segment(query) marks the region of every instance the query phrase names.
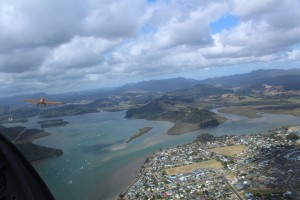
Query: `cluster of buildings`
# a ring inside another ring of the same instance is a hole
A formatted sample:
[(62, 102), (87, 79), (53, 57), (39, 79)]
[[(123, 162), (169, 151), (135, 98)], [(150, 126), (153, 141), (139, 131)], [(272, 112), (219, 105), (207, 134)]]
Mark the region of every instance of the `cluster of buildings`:
[[(147, 159), (144, 164), (137, 181), (128, 189), (122, 198), (127, 199), (266, 199), (270, 198), (279, 199), (292, 199), (299, 196), (300, 190), (297, 191), (295, 180), (300, 177), (300, 156), (300, 152), (295, 142), (289, 141), (284, 137), (278, 136), (276, 131), (275, 135), (248, 135), (219, 137), (207, 142), (195, 141), (189, 144), (178, 146), (174, 148), (162, 150), (156, 153)], [(214, 151), (221, 147), (228, 150), (233, 149), (238, 146), (243, 146), (242, 150), (232, 154), (224, 152)], [(211, 163), (206, 166), (200, 164), (207, 161)], [(182, 169), (181, 166), (187, 166)]]

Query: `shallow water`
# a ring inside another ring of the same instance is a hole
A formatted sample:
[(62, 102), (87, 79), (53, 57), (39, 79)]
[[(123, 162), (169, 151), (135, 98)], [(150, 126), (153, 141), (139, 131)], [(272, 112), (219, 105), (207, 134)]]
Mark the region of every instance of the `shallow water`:
[[(136, 173), (140, 168), (146, 157), (162, 148), (172, 147), (193, 141), (200, 133), (209, 132), (215, 135), (225, 135), (255, 133), (259, 132), (263, 133), (269, 130), (289, 124), (300, 124), (300, 118), (288, 115), (263, 114), (262, 118), (252, 119), (235, 115), (218, 113), (229, 120), (217, 127), (176, 136), (171, 136), (166, 134), (167, 130), (172, 126), (172, 122), (150, 121), (138, 119), (129, 120), (124, 118), (125, 111), (121, 112), (103, 112), (74, 116), (63, 117), (69, 122), (68, 126), (47, 128), (45, 130), (51, 133), (52, 135), (34, 141), (36, 144), (63, 149), (64, 154), (60, 157), (43, 160), (33, 163), (34, 166), (46, 182), (53, 193), (56, 199), (109, 199), (114, 198), (125, 190), (135, 179)], [(130, 136), (134, 134), (141, 128), (146, 127), (153, 127), (152, 130), (127, 144), (126, 142)], [(39, 118), (31, 118), (26, 125), (31, 128), (39, 128), (38, 122)]]

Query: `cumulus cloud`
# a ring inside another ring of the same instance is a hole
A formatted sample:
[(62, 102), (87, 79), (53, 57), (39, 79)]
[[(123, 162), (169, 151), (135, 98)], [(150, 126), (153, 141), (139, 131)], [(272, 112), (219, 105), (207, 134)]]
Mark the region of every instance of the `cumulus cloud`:
[(39, 65), (43, 62), (44, 55), (45, 57), (50, 49), (42, 47), (37, 47), (39, 48), (34, 48), (18, 49), (13, 51), (0, 54), (0, 69), (2, 73), (23, 73), (29, 70), (38, 70)]
[(91, 3), (89, 11), (81, 23), (82, 31), (85, 34), (91, 35), (95, 35), (108, 38), (121, 37), (131, 37), (136, 36), (139, 31), (140, 27), (143, 23), (141, 19), (142, 16), (146, 7), (146, 2), (138, 0), (132, 0), (130, 1), (103, 1)]
[(114, 47), (121, 42), (118, 40), (108, 40), (100, 38), (90, 37), (75, 37), (69, 42), (61, 45), (56, 48), (55, 47), (42, 65), (41, 70), (42, 73), (50, 73), (55, 68), (59, 69), (60, 72), (66, 70), (80, 68), (78, 69), (88, 68), (94, 65), (104, 62), (107, 53), (112, 50), (113, 46)]
[(0, 40), (1, 44), (0, 51), (8, 51), (12, 49), (53, 45), (58, 44), (69, 39), (76, 30), (77, 25), (73, 22), (79, 21), (85, 15), (78, 1), (70, 1), (72, 0), (63, 1), (55, 0), (51, 1), (43, 0), (39, 1), (35, 0), (27, 0), (25, 1), (13, 0), (11, 1), (1, 1), (0, 6), (0, 25), (1, 29), (0, 36)]
[(240, 22), (240, 24), (230, 30), (226, 30), (220, 33), (216, 34), (214, 38), (215, 46), (209, 48), (204, 53), (208, 57), (230, 57), (230, 58), (251, 56), (260, 57), (271, 54), (276, 54), (287, 51), (292, 45), (300, 42), (300, 23), (299, 25), (300, 14), (296, 10), (300, 8), (300, 5), (299, 1), (294, 1), (257, 1), (257, 5), (255, 1), (236, 1), (236, 5), (234, 6), (233, 13), (237, 14), (242, 18), (246, 16), (246, 18)]
[[(153, 1), (132, 0), (128, 1), (116, 0), (68, 0), (64, 1), (56, 0), (28, 0), (24, 1), (14, 0), (5, 0), (0, 2), (0, 81), (1, 85), (0, 91), (15, 93), (22, 91), (26, 92), (53, 89), (50, 91), (81, 90), (80, 86), (88, 87), (105, 86), (111, 82), (120, 83), (134, 79), (145, 77), (179, 73), (218, 66), (229, 67), (233, 65), (242, 65), (246, 63), (255, 63), (259, 65), (267, 63), (275, 66), (284, 62), (299, 62), (300, 58), (297, 46), (300, 42), (300, 2), (296, 0), (277, 1), (269, 0), (261, 1), (257, 0), (249, 1), (244, 0), (224, 1), (188, 0)], [(233, 27), (229, 26), (218, 32), (212, 33), (212, 23), (230, 14), (240, 20)]]

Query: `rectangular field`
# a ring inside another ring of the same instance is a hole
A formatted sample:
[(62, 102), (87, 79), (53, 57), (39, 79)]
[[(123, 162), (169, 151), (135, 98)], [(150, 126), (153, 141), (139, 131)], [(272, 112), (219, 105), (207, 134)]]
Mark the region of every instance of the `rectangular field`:
[(237, 145), (233, 146), (219, 147), (218, 147), (207, 150), (214, 153), (216, 153), (227, 156), (233, 156), (242, 152), (246, 150), (247, 150), (247, 146), (245, 145)]
[(250, 118), (259, 118), (260, 116), (256, 114), (260, 111), (256, 110), (257, 106), (230, 106), (232, 107), (228, 107), (217, 110), (222, 113), (227, 113), (237, 115), (244, 116)]
[(258, 113), (280, 114), (289, 114), (295, 116), (300, 116), (300, 105), (295, 103), (293, 104), (270, 105), (250, 106), (233, 106), (220, 109), (218, 111), (222, 113), (226, 113), (238, 115), (243, 116), (250, 118), (257, 118), (261, 117)]
[(204, 161), (196, 163), (195, 163), (188, 165), (172, 168), (167, 169), (165, 170), (168, 175), (174, 175), (178, 173), (181, 174), (183, 174), (191, 172), (194, 170), (202, 168), (207, 168), (222, 169), (224, 168), (222, 164), (216, 160), (214, 159), (210, 160)]

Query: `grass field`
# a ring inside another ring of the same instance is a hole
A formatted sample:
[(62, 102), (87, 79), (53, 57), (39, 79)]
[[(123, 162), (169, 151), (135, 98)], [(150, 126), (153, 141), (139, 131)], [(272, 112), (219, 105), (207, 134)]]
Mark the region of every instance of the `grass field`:
[(188, 123), (180, 122), (174, 122), (174, 126), (169, 129), (167, 133), (171, 135), (179, 135), (185, 133), (187, 133), (193, 131), (199, 130), (199, 128), (197, 124)]
[(218, 147), (217, 148), (209, 149), (210, 152), (212, 152), (228, 156), (232, 156), (240, 153), (246, 150), (247, 150), (247, 146), (243, 145), (236, 145), (234, 146)]
[(194, 170), (202, 168), (209, 168), (222, 169), (224, 168), (222, 164), (216, 160), (214, 159), (205, 161), (201, 162), (195, 163), (192, 164), (179, 167), (171, 168), (165, 170), (168, 175), (174, 175), (178, 173), (182, 173), (181, 174), (192, 172)]
[(284, 105), (276, 105), (256, 106), (233, 106), (220, 109), (217, 111), (224, 113), (228, 113), (237, 115), (244, 116), (251, 118), (256, 118), (260, 117), (257, 113), (261, 112), (273, 114), (289, 114), (295, 116), (300, 116), (300, 105), (298, 104), (286, 104)]
[(255, 109), (258, 106), (230, 106), (232, 107), (228, 107), (217, 110), (222, 113), (226, 113), (238, 115), (243, 116), (250, 118), (257, 118), (261, 116), (257, 115), (257, 114), (259, 111)]

